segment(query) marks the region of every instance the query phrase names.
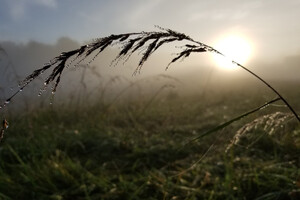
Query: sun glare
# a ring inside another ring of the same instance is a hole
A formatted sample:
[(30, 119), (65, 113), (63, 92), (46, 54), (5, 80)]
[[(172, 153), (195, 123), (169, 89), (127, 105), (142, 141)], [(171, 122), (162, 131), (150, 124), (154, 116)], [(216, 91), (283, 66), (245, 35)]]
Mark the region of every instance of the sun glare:
[(217, 54), (213, 54), (215, 55), (213, 57), (218, 66), (224, 69), (234, 69), (238, 67), (232, 63), (232, 59), (233, 60), (241, 64), (245, 64), (249, 59), (251, 54), (251, 47), (250, 42), (249, 42), (244, 38), (240, 36), (236, 35), (230, 35), (220, 39), (213, 47), (220, 52), (225, 55), (225, 57)]

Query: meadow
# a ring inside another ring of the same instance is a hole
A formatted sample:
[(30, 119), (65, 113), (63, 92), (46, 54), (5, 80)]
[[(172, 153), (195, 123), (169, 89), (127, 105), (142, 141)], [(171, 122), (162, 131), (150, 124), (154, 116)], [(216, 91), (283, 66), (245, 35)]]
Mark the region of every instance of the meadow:
[[(300, 127), (298, 122), (285, 105), (279, 102), (239, 120), (220, 130), (192, 142), (190, 140), (226, 121), (252, 109), (273, 98), (274, 94), (255, 82), (255, 84), (244, 83), (247, 89), (242, 84), (237, 88), (235, 84), (222, 87), (210, 87), (205, 90), (182, 93), (167, 88), (161, 91), (159, 87), (146, 95), (134, 95), (102, 102), (102, 97), (94, 94), (94, 99), (89, 102), (85, 101), (86, 94), (78, 91), (77, 96), (67, 99), (63, 102), (58, 101), (51, 105), (38, 106), (26, 111), (7, 112), (6, 116), (10, 124), (0, 145), (0, 199), (54, 199), (58, 200), (69, 199), (215, 199), (300, 199)], [(299, 113), (300, 96), (294, 89), (300, 87), (300, 82), (279, 82), (274, 83)]]
[[(108, 48), (119, 45), (117, 52), (110, 64), (126, 63), (133, 53), (138, 54), (138, 64), (134, 66), (134, 74), (139, 74), (148, 58), (161, 46), (174, 42), (182, 44), (167, 66), (184, 59), (193, 54), (206, 53), (223, 54), (212, 47), (197, 41), (182, 33), (158, 27), (160, 31), (119, 34), (97, 39), (91, 43), (70, 51), (62, 52), (40, 68), (36, 69), (7, 94), (1, 86), (1, 115), (9, 121), (9, 129), (3, 124), (4, 136), (0, 144), (0, 199), (168, 199), (288, 199), (293, 200), (300, 199), (300, 152), (299, 101), (300, 97), (297, 89), (300, 85), (300, 81), (265, 80), (244, 66), (234, 61), (230, 62), (238, 67), (250, 77), (241, 76), (225, 78), (223, 73), (213, 78), (209, 72), (185, 77), (190, 83), (185, 86), (179, 78), (166, 74), (134, 80), (120, 76), (109, 77), (98, 73), (91, 64), (98, 55)], [(69, 89), (72, 83), (65, 72), (70, 68), (76, 70), (81, 70), (79, 75), (70, 78), (78, 83), (74, 90)], [(42, 80), (41, 86), (37, 87), (30, 83)], [(88, 86), (91, 75), (96, 84)], [(92, 69), (90, 75), (86, 75), (86, 69)], [(272, 104), (265, 104), (276, 97)]]

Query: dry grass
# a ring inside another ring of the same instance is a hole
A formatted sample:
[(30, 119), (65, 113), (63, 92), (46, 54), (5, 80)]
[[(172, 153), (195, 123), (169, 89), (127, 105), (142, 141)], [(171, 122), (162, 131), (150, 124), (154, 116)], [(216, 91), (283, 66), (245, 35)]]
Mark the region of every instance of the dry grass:
[(255, 139), (252, 139), (253, 142), (250, 145), (249, 143), (247, 149), (257, 141), (259, 140), (262, 135), (260, 137), (256, 138), (253, 135), (254, 131), (255, 133), (260, 128), (267, 134), (271, 136), (277, 132), (279, 132), (280, 128), (284, 127), (285, 123), (292, 118), (292, 114), (288, 113), (279, 112), (275, 112), (273, 113), (261, 116), (246, 124), (237, 131), (229, 146), (228, 146), (226, 151), (231, 150), (229, 149), (233, 147), (233, 145), (239, 145), (243, 139), (244, 138), (254, 137)]

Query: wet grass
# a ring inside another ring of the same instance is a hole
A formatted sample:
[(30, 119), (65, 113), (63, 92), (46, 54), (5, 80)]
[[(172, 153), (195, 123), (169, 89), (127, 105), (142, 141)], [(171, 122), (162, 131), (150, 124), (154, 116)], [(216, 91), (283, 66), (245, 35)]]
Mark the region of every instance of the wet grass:
[[(276, 134), (270, 135), (262, 125), (252, 130), (251, 137), (245, 137), (241, 143), (225, 151), (234, 135), (244, 124), (265, 114), (277, 111), (288, 112), (287, 108), (273, 107), (264, 110), (186, 146), (184, 144), (204, 131), (221, 123), (262, 103), (257, 96), (245, 98), (242, 94), (237, 96), (226, 92), (217, 96), (203, 98), (196, 95), (170, 99), (158, 98), (144, 111), (147, 102), (135, 101), (113, 105), (108, 109), (101, 104), (96, 104), (79, 107), (69, 107), (56, 105), (52, 108), (39, 109), (33, 112), (14, 115), (9, 118), (10, 123), (0, 147), (0, 199), (190, 199), (299, 199), (300, 191), (300, 129), (296, 119), (291, 119), (277, 128)], [(293, 105), (297, 104), (297, 99), (294, 99)]]

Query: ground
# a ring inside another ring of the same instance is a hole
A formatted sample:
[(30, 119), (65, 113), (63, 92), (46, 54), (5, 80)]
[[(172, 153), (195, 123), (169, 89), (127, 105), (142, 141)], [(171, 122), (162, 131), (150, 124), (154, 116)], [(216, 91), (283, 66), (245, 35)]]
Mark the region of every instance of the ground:
[[(129, 101), (121, 101), (111, 104), (100, 101), (89, 105), (72, 105), (56, 103), (51, 106), (40, 107), (24, 113), (10, 113), (6, 116), (10, 124), (0, 145), (0, 199), (170, 199), (300, 199), (300, 125), (286, 107), (271, 106), (244, 118), (222, 129), (189, 143), (191, 139), (230, 119), (259, 106), (264, 102), (261, 97), (271, 101), (275, 94), (262, 95), (256, 90), (249, 92), (227, 91), (207, 94), (197, 93), (184, 96), (174, 93)], [(298, 111), (299, 95), (290, 90), (287, 95)]]

